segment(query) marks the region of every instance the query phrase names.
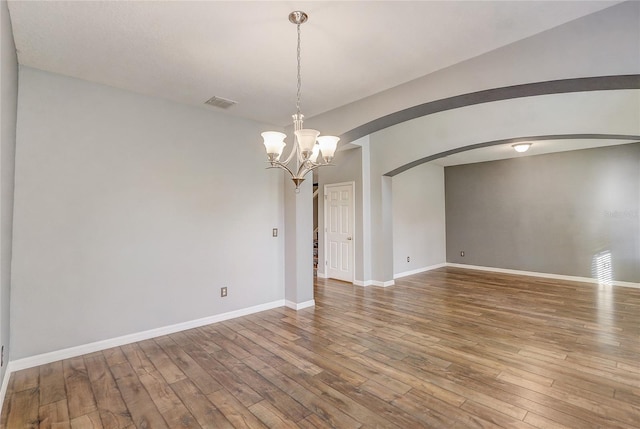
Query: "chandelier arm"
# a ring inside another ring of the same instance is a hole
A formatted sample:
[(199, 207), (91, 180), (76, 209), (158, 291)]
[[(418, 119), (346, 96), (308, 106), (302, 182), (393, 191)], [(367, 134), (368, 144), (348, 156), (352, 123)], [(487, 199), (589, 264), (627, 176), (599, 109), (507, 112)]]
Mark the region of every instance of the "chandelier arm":
[(324, 164), (319, 163), (309, 160), (308, 160), (302, 164), (300, 170), (299, 168), (299, 173), (300, 175), (300, 171), (304, 170), (304, 174), (305, 174), (323, 165)]
[(311, 171), (308, 167), (307, 162), (300, 164), (298, 169), (297, 176), (299, 177), (303, 177), (310, 171)]
[(301, 163), (298, 168), (297, 175), (299, 177), (303, 177), (310, 171), (309, 166), (310, 164), (314, 164), (309, 159), (308, 161)]
[(294, 154), (298, 152), (297, 147), (295, 135), (294, 136), (294, 142), (292, 146), (291, 150), (285, 161), (278, 161), (278, 162), (283, 164), (287, 164), (293, 159), (294, 155)]
[(298, 170), (297, 176), (299, 177), (303, 177), (310, 171), (312, 171), (312, 169), (309, 169), (303, 165), (302, 164)]
[(300, 165), (304, 165), (308, 160), (304, 160), (302, 154), (300, 150), (297, 151), (298, 155), (298, 161)]
[(271, 163), (271, 168), (280, 168), (287, 171), (292, 177), (296, 177), (294, 173), (287, 165), (282, 163), (278, 161)]
[(299, 169), (298, 174), (299, 177), (303, 177), (308, 173), (320, 167), (327, 166), (334, 166), (334, 164), (328, 163), (313, 163), (312, 161), (311, 166), (306, 165), (300, 166), (303, 167)]

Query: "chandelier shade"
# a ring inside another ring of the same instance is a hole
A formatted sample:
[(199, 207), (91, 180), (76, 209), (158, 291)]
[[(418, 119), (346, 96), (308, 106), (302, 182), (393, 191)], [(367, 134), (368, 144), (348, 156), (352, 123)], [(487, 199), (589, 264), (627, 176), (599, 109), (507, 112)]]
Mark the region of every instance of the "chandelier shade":
[(326, 163), (330, 163), (334, 156), (339, 138), (334, 136), (321, 136), (317, 138), (319, 148)]
[(264, 141), (264, 145), (268, 156), (270, 160), (278, 161), (286, 144), (283, 140), (286, 138), (286, 134), (278, 132), (272, 131), (261, 133)]
[(294, 132), (303, 159), (308, 159), (313, 151), (317, 139), (320, 133), (319, 131), (311, 129), (302, 129)]
[[(300, 110), (301, 88), (300, 25), (308, 20), (308, 15), (301, 11), (294, 11), (289, 16), (289, 21), (297, 25), (297, 93), (296, 112), (293, 116), (294, 132), (294, 143), (289, 154), (284, 161), (280, 161), (286, 144), (285, 140), (286, 134), (274, 131), (261, 132), (270, 168), (279, 168), (289, 172), (297, 190), (307, 173), (319, 167), (329, 165), (333, 159), (337, 148), (339, 137), (333, 136), (320, 136), (320, 132), (316, 130), (303, 128), (303, 116)], [(318, 157), (322, 153), (322, 161), (318, 162)]]

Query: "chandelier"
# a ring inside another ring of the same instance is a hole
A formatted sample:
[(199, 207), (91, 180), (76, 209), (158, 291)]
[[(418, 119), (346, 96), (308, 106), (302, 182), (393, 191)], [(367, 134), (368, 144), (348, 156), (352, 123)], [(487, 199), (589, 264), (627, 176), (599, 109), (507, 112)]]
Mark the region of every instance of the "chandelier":
[[(261, 132), (266, 150), (270, 168), (280, 168), (287, 171), (291, 176), (297, 190), (303, 181), (305, 175), (316, 168), (330, 164), (334, 156), (339, 138), (334, 136), (319, 136), (320, 132), (312, 129), (303, 129), (303, 117), (300, 110), (301, 79), (300, 52), (300, 26), (308, 20), (308, 15), (300, 11), (293, 11), (289, 16), (289, 21), (297, 26), (297, 90), (296, 113), (292, 115), (294, 127), (294, 145), (289, 154), (284, 161), (279, 160), (286, 145), (284, 141), (286, 134), (274, 131)], [(295, 159), (295, 161), (290, 168), (288, 164)], [(317, 160), (320, 153), (323, 160)]]

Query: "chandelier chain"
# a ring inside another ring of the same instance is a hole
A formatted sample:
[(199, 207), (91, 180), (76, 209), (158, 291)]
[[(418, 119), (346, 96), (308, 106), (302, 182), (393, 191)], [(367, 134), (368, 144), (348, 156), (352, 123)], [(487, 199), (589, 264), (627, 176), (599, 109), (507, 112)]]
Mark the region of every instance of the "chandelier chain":
[(296, 100), (297, 113), (298, 117), (300, 115), (301, 81), (301, 34), (300, 25), (298, 22), (297, 27), (297, 102)]

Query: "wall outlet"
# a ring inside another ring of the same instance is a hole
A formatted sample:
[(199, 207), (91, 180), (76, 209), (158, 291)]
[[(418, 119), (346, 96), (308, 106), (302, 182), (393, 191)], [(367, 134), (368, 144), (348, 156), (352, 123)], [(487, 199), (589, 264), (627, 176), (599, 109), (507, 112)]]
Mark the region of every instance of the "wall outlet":
[(461, 251), (460, 254), (461, 257), (464, 257), (465, 256), (465, 252), (463, 251)]
[(222, 287), (220, 291), (220, 296), (222, 297), (226, 297), (228, 293), (227, 287)]
[(411, 257), (407, 256), (407, 262), (410, 262), (410, 258)]

